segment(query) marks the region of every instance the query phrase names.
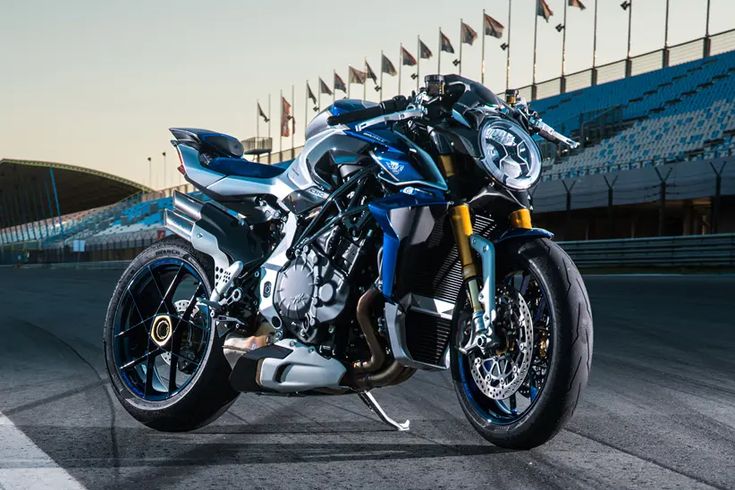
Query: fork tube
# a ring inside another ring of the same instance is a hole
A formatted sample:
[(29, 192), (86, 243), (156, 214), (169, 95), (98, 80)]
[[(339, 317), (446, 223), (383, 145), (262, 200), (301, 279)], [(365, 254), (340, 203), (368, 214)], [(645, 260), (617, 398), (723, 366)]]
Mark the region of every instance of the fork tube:
[(470, 243), (470, 237), (473, 232), (469, 211), (469, 207), (466, 203), (451, 207), (450, 212), (451, 221), (457, 247), (462, 270), (463, 279), (466, 281), (471, 305), (474, 312), (483, 312), (481, 303), (479, 299), (479, 287), (477, 279), (477, 268), (475, 264)]

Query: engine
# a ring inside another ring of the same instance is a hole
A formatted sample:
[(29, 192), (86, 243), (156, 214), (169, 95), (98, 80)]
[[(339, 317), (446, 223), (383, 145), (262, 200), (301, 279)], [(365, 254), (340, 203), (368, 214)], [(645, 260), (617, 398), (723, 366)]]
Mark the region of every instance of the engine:
[(287, 264), (278, 276), (275, 287), (274, 302), (285, 325), (292, 333), (305, 342), (313, 342), (317, 324), (332, 321), (342, 312), (347, 301), (349, 290), (344, 274), (335, 268), (328, 258), (318, 253), (315, 248), (309, 247)]
[(315, 342), (321, 326), (327, 325), (336, 320), (348, 304), (355, 281), (348, 280), (359, 259), (363, 255), (366, 238), (355, 240), (342, 236), (342, 229), (337, 226), (334, 230), (298, 251), (294, 258), (285, 265), (277, 277), (274, 290), (274, 303), (286, 328), (294, 335), (306, 344)]

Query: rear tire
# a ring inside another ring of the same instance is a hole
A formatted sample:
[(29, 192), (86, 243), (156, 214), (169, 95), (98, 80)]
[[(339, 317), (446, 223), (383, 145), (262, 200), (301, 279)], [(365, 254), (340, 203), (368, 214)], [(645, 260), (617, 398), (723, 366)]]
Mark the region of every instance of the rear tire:
[[(115, 394), (127, 411), (137, 420), (149, 427), (162, 431), (188, 431), (204, 426), (219, 417), (234, 401), (239, 393), (232, 389), (229, 383), (230, 368), (222, 352), (222, 341), (217, 334), (207, 312), (200, 312), (199, 322), (209, 325), (208, 341), (199, 343), (201, 361), (180, 390), (167, 398), (151, 400), (147, 381), (142, 397), (141, 392), (131, 380), (136, 373), (121, 368), (119, 359), (127, 348), (116, 341), (120, 330), (120, 311), (129, 300), (128, 288), (137, 280), (158, 264), (185, 264), (186, 270), (201, 281), (202, 295), (208, 298), (212, 290), (213, 271), (211, 259), (199, 253), (187, 242), (178, 238), (168, 238), (152, 245), (139, 254), (125, 270), (116, 287), (108, 307), (104, 331), (104, 349), (107, 368)], [(143, 304), (151, 298), (141, 297), (137, 300)], [(146, 323), (145, 328), (149, 337), (151, 325)], [(155, 392), (159, 398), (165, 397), (166, 393)], [(188, 362), (176, 360), (177, 367)], [(148, 342), (148, 351), (156, 346)], [(169, 353), (169, 367), (173, 358)], [(146, 342), (146, 338), (142, 336), (140, 342)], [(143, 319), (149, 315), (139, 314)], [(172, 315), (173, 324), (176, 317)], [(172, 346), (173, 340), (167, 345)]]
[(544, 383), (537, 397), (529, 405), (527, 409), (514, 420), (512, 414), (505, 419), (494, 416), (493, 410), (482, 407), (492, 407), (495, 402), (479, 392), (471, 376), (466, 375), (467, 358), (457, 350), (461, 337), (461, 312), (469, 307), (464, 287), (460, 293), (454, 311), (451, 357), (451, 364), (454, 388), (464, 412), (473, 427), (487, 440), (498, 446), (515, 449), (529, 449), (545, 443), (559, 431), (573, 414), (589, 375), (593, 343), (592, 317), (588, 296), (580, 274), (569, 256), (556, 244), (547, 239), (540, 238), (531, 240), (512, 239), (497, 246), (497, 277), (499, 281), (511, 271), (528, 270), (547, 296), (548, 310), (554, 327), (550, 350), (552, 354)]

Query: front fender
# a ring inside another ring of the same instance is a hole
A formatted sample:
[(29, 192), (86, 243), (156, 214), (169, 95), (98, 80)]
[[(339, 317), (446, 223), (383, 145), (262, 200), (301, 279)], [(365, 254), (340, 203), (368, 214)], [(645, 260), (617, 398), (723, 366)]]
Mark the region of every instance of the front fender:
[(551, 232), (542, 228), (533, 228), (529, 229), (519, 228), (511, 228), (504, 232), (498, 239), (493, 242), (496, 244), (513, 239), (521, 239), (544, 238), (552, 239), (555, 235)]

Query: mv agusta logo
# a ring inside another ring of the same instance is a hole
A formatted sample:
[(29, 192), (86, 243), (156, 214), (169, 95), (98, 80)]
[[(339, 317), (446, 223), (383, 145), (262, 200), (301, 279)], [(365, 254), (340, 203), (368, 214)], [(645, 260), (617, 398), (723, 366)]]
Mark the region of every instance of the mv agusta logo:
[(395, 161), (388, 161), (387, 160), (386, 165), (391, 172), (395, 175), (399, 175), (403, 170), (405, 167), (405, 165), (399, 162)]

